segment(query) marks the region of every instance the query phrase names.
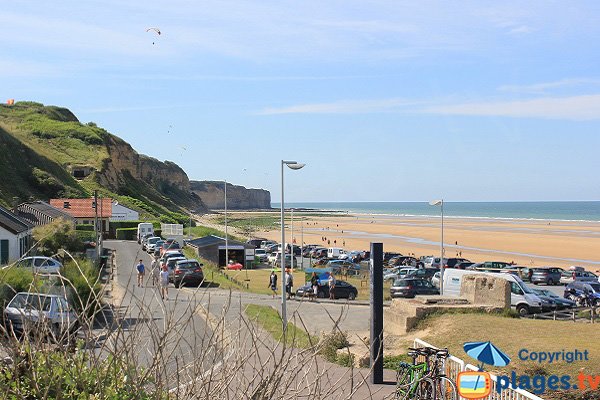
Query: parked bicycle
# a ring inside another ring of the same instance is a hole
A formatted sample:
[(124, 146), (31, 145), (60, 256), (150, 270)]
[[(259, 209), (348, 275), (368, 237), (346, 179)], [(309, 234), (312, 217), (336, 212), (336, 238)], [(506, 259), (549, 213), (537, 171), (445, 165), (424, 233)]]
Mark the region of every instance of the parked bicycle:
[[(458, 395), (455, 382), (445, 374), (445, 362), (449, 355), (448, 350), (443, 348), (443, 350), (429, 347), (421, 348), (410, 348), (408, 355), (413, 359), (412, 364), (401, 362), (397, 374), (397, 381), (395, 398), (399, 400), (406, 400), (410, 399), (423, 400), (458, 400)], [(424, 359), (424, 361), (416, 362), (420, 358)]]

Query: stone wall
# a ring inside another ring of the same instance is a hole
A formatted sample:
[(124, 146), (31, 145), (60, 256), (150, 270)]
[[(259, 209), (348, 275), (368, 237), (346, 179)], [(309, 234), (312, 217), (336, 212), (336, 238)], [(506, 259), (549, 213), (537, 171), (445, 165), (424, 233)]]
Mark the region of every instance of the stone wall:
[(510, 282), (502, 278), (478, 274), (465, 275), (462, 280), (460, 297), (465, 299), (471, 304), (482, 304), (495, 307), (510, 308), (511, 300), (511, 291)]

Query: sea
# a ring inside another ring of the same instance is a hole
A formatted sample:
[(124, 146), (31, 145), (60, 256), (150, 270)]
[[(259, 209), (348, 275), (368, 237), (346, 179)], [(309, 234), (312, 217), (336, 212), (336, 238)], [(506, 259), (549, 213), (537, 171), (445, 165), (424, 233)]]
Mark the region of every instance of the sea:
[[(455, 218), (478, 218), (501, 219), (563, 221), (587, 221), (600, 222), (600, 201), (533, 201), (529, 202), (444, 202), (444, 217)], [(440, 206), (432, 206), (427, 202), (293, 202), (284, 204), (286, 208), (293, 208), (345, 212), (359, 214), (409, 216), (440, 216)], [(281, 203), (272, 203), (272, 207), (279, 208)]]

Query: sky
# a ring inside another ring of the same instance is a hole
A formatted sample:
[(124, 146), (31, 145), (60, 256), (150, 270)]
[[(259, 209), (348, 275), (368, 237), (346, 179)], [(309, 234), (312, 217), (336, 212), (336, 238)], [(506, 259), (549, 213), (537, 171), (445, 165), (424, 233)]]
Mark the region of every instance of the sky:
[(92, 121), (130, 143), (138, 152), (179, 164), (194, 180), (224, 180), (248, 187), (268, 189), (274, 202), (279, 201), (281, 190), (280, 164), (283, 159), (307, 163), (305, 169), (285, 171), (285, 201), (425, 201), (435, 198), (460, 201), (600, 200), (600, 3), (595, 1), (353, 1), (322, 1), (138, 0), (38, 1), (23, 0), (3, 3), (0, 12), (0, 96), (70, 108), (82, 122)]

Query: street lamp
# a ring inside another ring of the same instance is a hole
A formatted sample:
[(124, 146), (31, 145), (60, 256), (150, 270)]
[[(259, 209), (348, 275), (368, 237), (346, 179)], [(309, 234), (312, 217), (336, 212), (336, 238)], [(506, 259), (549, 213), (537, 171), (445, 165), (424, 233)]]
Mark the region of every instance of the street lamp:
[(227, 182), (228, 181), (224, 180), (224, 201), (225, 223), (225, 256), (226, 260), (225, 261), (225, 265), (227, 266), (229, 262), (228, 253), (228, 230), (227, 209)]
[[(284, 165), (293, 170), (298, 170), (304, 167), (305, 164), (294, 161), (289, 161), (281, 160), (281, 231), (281, 278), (282, 310), (281, 314), (283, 326), (283, 331), (285, 331), (287, 327), (286, 305), (285, 276), (285, 236), (284, 213)], [(292, 248), (292, 255), (293, 253), (293, 246)]]
[(444, 264), (443, 260), (444, 256), (444, 230), (443, 215), (443, 211), (444, 199), (434, 200), (428, 203), (432, 206), (440, 206), (441, 212), (441, 231), (440, 254), (440, 295), (443, 295), (443, 290), (444, 268)]

